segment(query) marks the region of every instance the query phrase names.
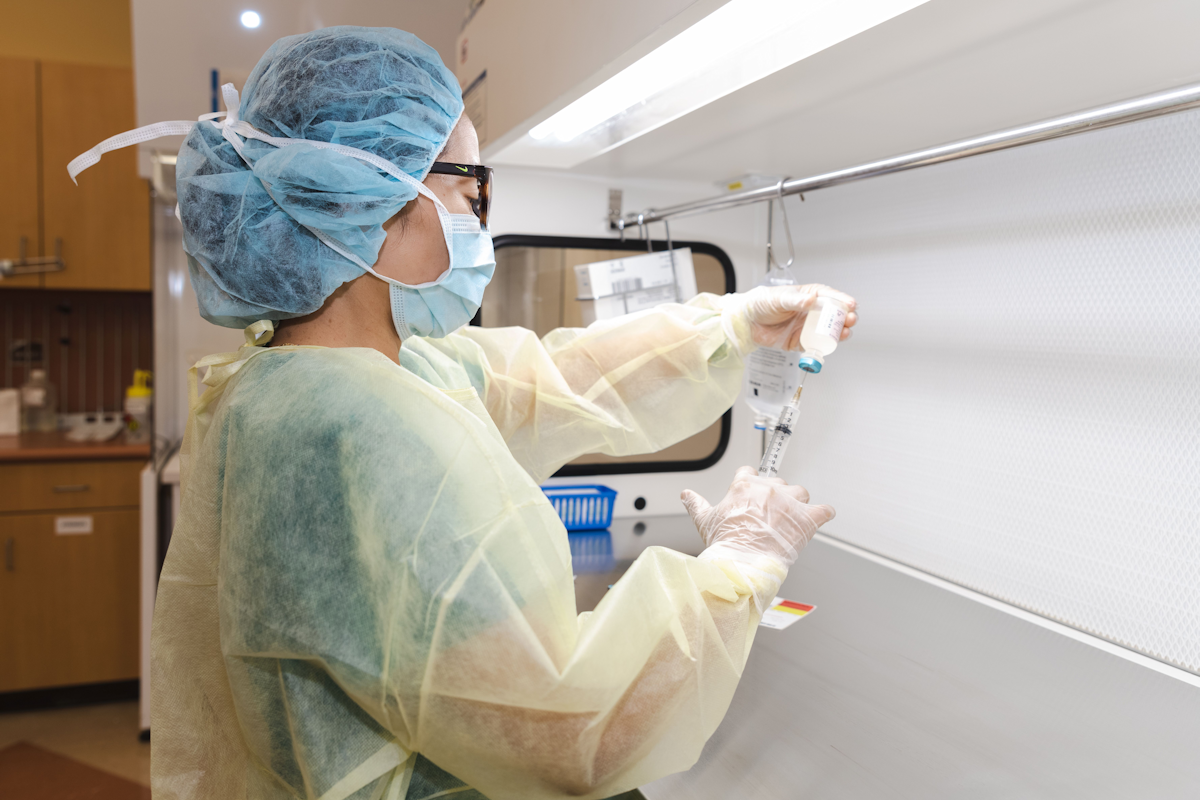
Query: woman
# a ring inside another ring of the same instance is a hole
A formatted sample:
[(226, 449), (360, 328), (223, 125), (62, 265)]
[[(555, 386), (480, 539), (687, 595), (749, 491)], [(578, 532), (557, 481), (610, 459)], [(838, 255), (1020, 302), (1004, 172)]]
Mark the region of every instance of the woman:
[(225, 121), (194, 125), (178, 160), (179, 204), (192, 278), (205, 318), (248, 330), (242, 351), (204, 359), (206, 391), (194, 404), (184, 445), (183, 506), (160, 580), (153, 635), (153, 788), (159, 798), (512, 798), (605, 797), (693, 764), (731, 699), (760, 615), (802, 547), (834, 510), (807, 504), (807, 492), (743, 468), (718, 507), (686, 491), (683, 500), (708, 548), (698, 559), (650, 547), (592, 613), (576, 614), (566, 534), (537, 484), (578, 454), (652, 452), (705, 428), (736, 400), (745, 352), (762, 343), (793, 347), (816, 288), (791, 287), (696, 300), (537, 339), (526, 330), (466, 328), (494, 266), (477, 179), (478, 145), (454, 79), (432, 50), (407, 33), (385, 29), (333, 28), (280, 40), (265, 54)]

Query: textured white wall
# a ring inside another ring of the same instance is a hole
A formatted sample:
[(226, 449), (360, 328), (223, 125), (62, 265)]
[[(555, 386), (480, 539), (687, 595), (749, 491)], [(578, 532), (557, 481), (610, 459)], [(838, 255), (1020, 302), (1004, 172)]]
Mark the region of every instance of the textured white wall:
[(801, 427), (784, 473), (840, 512), (827, 531), (848, 541), (1191, 670), (1200, 672), (1200, 187), (1200, 112), (1193, 111), (813, 193), (792, 215), (804, 278), (818, 277), (858, 296), (863, 321), (856, 337), (827, 360), (827, 369), (807, 383)]

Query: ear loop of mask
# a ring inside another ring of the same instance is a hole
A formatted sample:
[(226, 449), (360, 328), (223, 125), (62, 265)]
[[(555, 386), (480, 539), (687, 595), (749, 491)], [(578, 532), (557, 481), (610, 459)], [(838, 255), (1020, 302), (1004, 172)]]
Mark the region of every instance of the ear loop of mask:
[[(382, 275), (357, 255), (347, 250), (321, 230), (299, 223), (324, 245), (353, 263), (364, 271), (388, 283), (416, 289), (435, 286), (447, 279), (451, 272), (450, 266), (434, 280), (420, 284), (408, 284)], [(449, 262), (453, 260), (451, 247), (452, 227), (452, 216), (448, 214), (438, 199), (422, 185), (418, 195), (425, 195), (433, 202), (437, 210), (445, 241)], [(415, 198), (408, 202), (417, 202)]]

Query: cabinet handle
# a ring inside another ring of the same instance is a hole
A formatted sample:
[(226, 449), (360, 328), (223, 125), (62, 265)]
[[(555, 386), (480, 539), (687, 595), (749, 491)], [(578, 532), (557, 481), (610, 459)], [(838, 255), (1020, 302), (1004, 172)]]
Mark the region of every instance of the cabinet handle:
[(90, 484), (74, 484), (72, 485), (58, 485), (53, 487), (52, 491), (55, 493), (69, 493), (84, 492), (90, 490)]
[(15, 571), (15, 539), (11, 537), (6, 539), (5, 546), (5, 560), (6, 570), (10, 572)]

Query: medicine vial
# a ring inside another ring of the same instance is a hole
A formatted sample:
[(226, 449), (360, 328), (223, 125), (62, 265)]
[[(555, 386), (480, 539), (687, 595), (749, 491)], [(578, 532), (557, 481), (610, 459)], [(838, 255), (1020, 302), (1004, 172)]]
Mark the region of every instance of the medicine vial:
[(800, 341), (802, 353), (797, 365), (802, 369), (811, 373), (819, 372), (826, 356), (830, 354), (837, 348), (849, 310), (847, 305), (840, 300), (829, 297), (818, 297), (808, 314), (801, 332)]

